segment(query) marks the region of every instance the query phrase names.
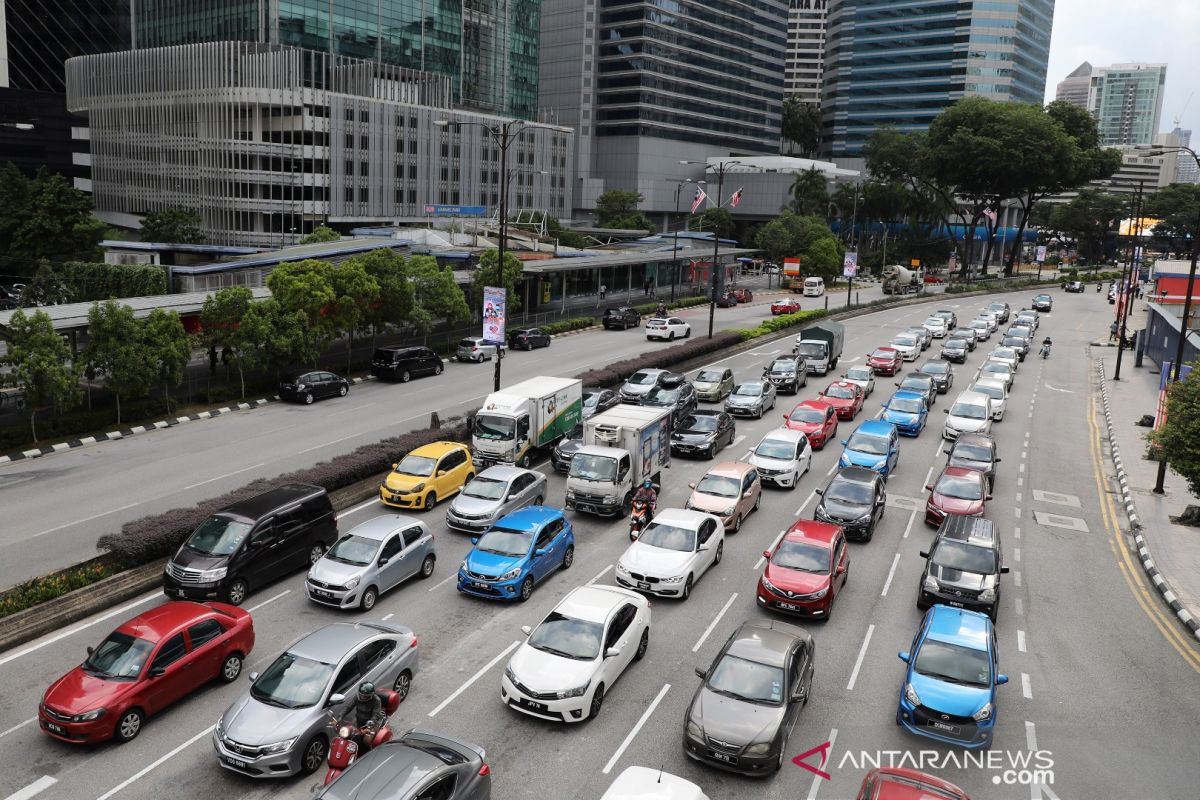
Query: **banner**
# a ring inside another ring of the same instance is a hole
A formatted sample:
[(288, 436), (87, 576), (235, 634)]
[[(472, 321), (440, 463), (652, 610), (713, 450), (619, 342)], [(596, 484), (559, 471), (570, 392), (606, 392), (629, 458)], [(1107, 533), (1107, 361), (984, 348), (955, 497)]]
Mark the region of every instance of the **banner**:
[(1035, 258), (1036, 262), (1040, 263), (1044, 263), (1046, 259), (1047, 250), (1047, 246), (1038, 246), (1036, 250), (1036, 254)]
[(845, 254), (843, 265), (843, 277), (855, 277), (857, 270), (857, 252), (851, 251)]
[[(1160, 381), (1158, 401), (1153, 429), (1157, 431), (1166, 419), (1167, 413), (1166, 401), (1167, 395), (1167, 390), (1171, 383), (1170, 379), (1173, 367), (1173, 361), (1163, 360), (1160, 371)], [(1180, 367), (1179, 381), (1184, 380), (1192, 370), (1192, 365), (1185, 364)]]
[(505, 336), (506, 314), (506, 288), (485, 287), (483, 302), (483, 328), (482, 337), (486, 342), (504, 345), (506, 340)]

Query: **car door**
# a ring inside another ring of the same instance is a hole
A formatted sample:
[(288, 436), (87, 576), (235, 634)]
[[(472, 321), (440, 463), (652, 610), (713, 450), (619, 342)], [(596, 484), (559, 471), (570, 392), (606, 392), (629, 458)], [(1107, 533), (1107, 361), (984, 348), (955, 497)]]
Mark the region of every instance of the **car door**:
[(514, 478), (507, 490), (507, 497), (502, 512), (506, 514), (530, 504), (534, 499), (534, 486), (537, 482), (536, 474), (524, 473)]
[(605, 680), (608, 690), (630, 662), (637, 648), (637, 644), (631, 634), (631, 627), (636, 615), (636, 607), (630, 603), (625, 603), (613, 614), (605, 639), (605, 654), (611, 648), (619, 648), (620, 654), (611, 658), (604, 658), (601, 670), (601, 680)]
[(147, 714), (154, 714), (188, 694), (205, 681), (205, 675), (196, 666), (187, 649), (184, 632), (181, 631), (166, 638), (154, 653), (145, 672), (143, 698)]
[(754, 506), (759, 490), (758, 475), (757, 470), (751, 469), (744, 477), (742, 483), (742, 494), (738, 502), (739, 510), (744, 516), (749, 514)]
[(267, 519), (259, 524), (253, 532), (247, 545), (250, 550), (249, 557), (244, 563), (245, 576), (252, 585), (259, 585), (275, 580), (287, 572), (286, 552), (276, 531), (273, 519)]
[(404, 579), (406, 566), (402, 557), (403, 541), (399, 533), (394, 533), (385, 540), (376, 557), (377, 576), (375, 581), (379, 593), (383, 593), (397, 584)]
[[(786, 700), (787, 710), (785, 717), (783, 736), (783, 744), (786, 745), (803, 708), (807, 697), (811, 690), (810, 683), (813, 665), (809, 646), (804, 642), (799, 642), (793, 650), (790, 656), (788, 668), (788, 684)], [(800, 699), (792, 699), (797, 691), (801, 692)]]
[(811, 466), (812, 450), (807, 436), (801, 436), (796, 445), (796, 459), (798, 463), (797, 471), (798, 476), (807, 472)]
[(338, 720), (342, 720), (353, 706), (357, 687), (364, 677), (356, 651), (346, 659), (332, 681), (327, 698), (335, 694), (341, 694), (345, 697), (340, 703), (330, 706), (330, 710)]
[(435, 490), (439, 500), (445, 499), (456, 490), (461, 483), (456, 484), (457, 469), (463, 461), (460, 450), (454, 449), (442, 456), (435, 470), (434, 477)]
[(389, 637), (369, 642), (357, 651), (356, 656), (359, 671), (365, 680), (373, 681), (379, 689), (391, 688), (396, 677), (394, 667), (397, 660), (397, 642)]
[(224, 653), (222, 647), (226, 630), (217, 619), (209, 618), (188, 627), (187, 634), (189, 649), (194, 666), (191, 668), (198, 672), (202, 683), (219, 675)]
[[(458, 783), (458, 776), (453, 773), (437, 777), (429, 781), (412, 796), (412, 800), (456, 800), (461, 796), (456, 794)], [(472, 800), (476, 795), (462, 796), (464, 800)]]
[(288, 574), (297, 569), (308, 566), (309, 545), (307, 531), (306, 519), (300, 504), (277, 511), (273, 521), (279, 555), (279, 575)]
[(845, 582), (848, 563), (848, 550), (845, 538), (842, 534), (838, 534), (835, 539), (832, 561), (833, 573), (831, 581), (835, 588), (833, 592), (835, 596), (839, 593)]
[[(535, 580), (539, 582), (552, 572), (557, 563), (557, 555), (556, 538), (563, 528), (563, 519), (553, 519), (542, 527), (535, 540), (532, 562), (532, 569)], [(542, 551), (542, 555), (538, 556), (537, 551)]]
[(721, 413), (718, 417), (718, 440), (724, 439), (726, 445), (732, 445), (735, 437), (735, 433), (736, 429), (731, 416), (725, 413)]
[(399, 570), (401, 580), (405, 580), (417, 574), (420, 570), (425, 557), (430, 550), (432, 536), (421, 525), (414, 525), (401, 532), (402, 544), (402, 550), (397, 560), (401, 566)]
[[(706, 519), (700, 523), (697, 538), (697, 551), (694, 557), (695, 561), (694, 572), (698, 576), (712, 566), (715, 560), (716, 549), (722, 539), (716, 536), (719, 527), (723, 533), (724, 528), (712, 520)], [(700, 550), (699, 545), (708, 544), (708, 550)]]

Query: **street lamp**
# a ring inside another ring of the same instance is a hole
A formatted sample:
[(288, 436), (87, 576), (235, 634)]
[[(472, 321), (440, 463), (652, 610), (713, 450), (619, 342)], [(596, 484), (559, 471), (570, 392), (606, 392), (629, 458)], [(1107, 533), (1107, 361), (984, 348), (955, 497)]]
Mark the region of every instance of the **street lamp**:
[[(714, 223), (713, 236), (714, 240), (713, 261), (710, 277), (710, 311), (708, 333), (708, 338), (712, 339), (715, 320), (715, 307), (719, 250), (719, 233)], [(731, 167), (741, 165), (740, 161), (734, 160), (718, 161), (715, 168), (718, 179), (718, 192), (716, 208), (720, 209), (723, 204), (723, 182), (726, 171)], [(700, 161), (680, 160), (680, 165), (703, 165), (707, 168), (711, 168), (708, 162)]]
[[(1130, 242), (1128, 250), (1128, 262), (1122, 271), (1122, 280), (1121, 293), (1124, 297), (1117, 309), (1119, 319), (1118, 338), (1118, 351), (1113, 380), (1119, 380), (1127, 328), (1127, 322), (1133, 297), (1132, 287), (1141, 231), (1142, 199), (1144, 181), (1139, 180), (1137, 190), (1133, 198)], [(1128, 268), (1128, 276), (1125, 275)]]
[[(675, 288), (677, 275), (678, 257), (678, 220), (676, 220), (676, 225), (673, 235), (672, 266), (671, 291), (671, 302), (675, 302)], [(675, 213), (677, 218), (681, 212), (679, 207), (682, 185), (689, 183), (694, 183), (698, 185), (707, 185), (706, 180), (697, 180), (689, 178), (681, 181), (676, 181), (675, 198)]]
[[(506, 120), (496, 125), (490, 125), (482, 122), (468, 121), (434, 120), (433, 125), (444, 128), (471, 125), (483, 128), (500, 149), (500, 173), (502, 180), (499, 202), (499, 233), (498, 262), (501, 276), (503, 276), (507, 241), (507, 191), (510, 177), (507, 170), (507, 150), (514, 138), (529, 125), (521, 120)], [(501, 363), (503, 356), (503, 342), (497, 344), (494, 373), (494, 391), (499, 391), (501, 386)]]

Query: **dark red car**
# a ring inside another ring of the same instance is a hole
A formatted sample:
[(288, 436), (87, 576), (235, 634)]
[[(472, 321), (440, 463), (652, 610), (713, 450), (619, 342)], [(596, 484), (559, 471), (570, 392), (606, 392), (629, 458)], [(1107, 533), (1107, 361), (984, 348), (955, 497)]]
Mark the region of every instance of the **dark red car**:
[(753, 295), (751, 290), (746, 288), (733, 288), (733, 293), (739, 303), (746, 303), (753, 300)]
[(837, 437), (838, 421), (836, 409), (828, 403), (818, 400), (807, 400), (798, 404), (791, 413), (784, 416), (786, 428), (804, 432), (815, 449), (822, 449), (828, 441)]
[(782, 298), (772, 302), (770, 308), (772, 315), (784, 314), (797, 312), (801, 310), (800, 302), (794, 298)]
[(880, 767), (873, 769), (865, 776), (855, 800), (925, 800), (933, 798), (940, 800), (970, 800), (966, 792), (954, 784), (916, 770), (901, 768)]
[(836, 381), (829, 384), (823, 392), (818, 395), (820, 400), (834, 407), (840, 420), (853, 420), (862, 408), (864, 401), (863, 389), (857, 384), (846, 381)]
[(965, 467), (946, 466), (935, 483), (925, 486), (930, 492), (926, 505), (925, 520), (926, 524), (936, 527), (949, 515), (975, 516), (982, 515), (986, 501), (991, 499), (986, 476), (983, 472)]
[(767, 560), (757, 588), (757, 602), (760, 607), (788, 613), (828, 619), (835, 599), (846, 580), (849, 567), (849, 556), (843, 528), (839, 525), (811, 520), (800, 520), (793, 525), (774, 549), (762, 553)]
[(245, 658), (253, 648), (255, 637), (251, 615), (241, 608), (218, 602), (200, 603), (180, 601), (165, 603), (122, 624), (95, 648), (88, 648), (88, 659), (52, 684), (44, 694), (38, 713), (40, 729), (51, 737), (74, 744), (93, 744), (114, 738), (125, 743), (138, 735), (146, 719), (216, 678), (228, 683), (238, 679)]
[(867, 364), (872, 368), (876, 375), (894, 376), (901, 367), (903, 359), (902, 353), (894, 348), (890, 347), (880, 347), (867, 356)]

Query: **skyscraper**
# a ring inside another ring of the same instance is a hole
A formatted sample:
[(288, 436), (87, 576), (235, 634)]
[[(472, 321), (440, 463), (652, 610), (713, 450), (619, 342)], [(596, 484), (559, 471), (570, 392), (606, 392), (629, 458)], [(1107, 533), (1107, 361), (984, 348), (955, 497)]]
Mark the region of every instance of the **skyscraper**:
[(1087, 108), (1096, 118), (1102, 146), (1152, 144), (1160, 123), (1167, 64), (1130, 63), (1096, 68), (1091, 75)]
[(1093, 68), (1091, 64), (1085, 61), (1057, 84), (1055, 100), (1067, 102), (1080, 108), (1086, 109), (1088, 104), (1088, 96)]
[[(1200, 168), (1194, 159), (1182, 153), (1178, 160), (1178, 166), (1175, 181), (1182, 183), (1200, 183)], [(1177, 119), (1175, 127), (1170, 133), (1177, 138), (1179, 145), (1186, 147), (1190, 146), (1192, 131), (1187, 129), (1180, 129)]]
[(977, 95), (1003, 101), (1041, 103), (1044, 95), (1054, 0), (964, 0), (958, 3), (947, 0), (901, 3), (894, 0), (829, 0), (822, 98), (823, 150), (836, 157), (861, 157), (868, 136), (879, 127), (890, 125), (906, 131), (922, 131), (952, 100)]
[(825, 45), (826, 12), (827, 8), (826, 0), (790, 0), (788, 20), (787, 55), (785, 78), (785, 93), (806, 103), (819, 106)]

